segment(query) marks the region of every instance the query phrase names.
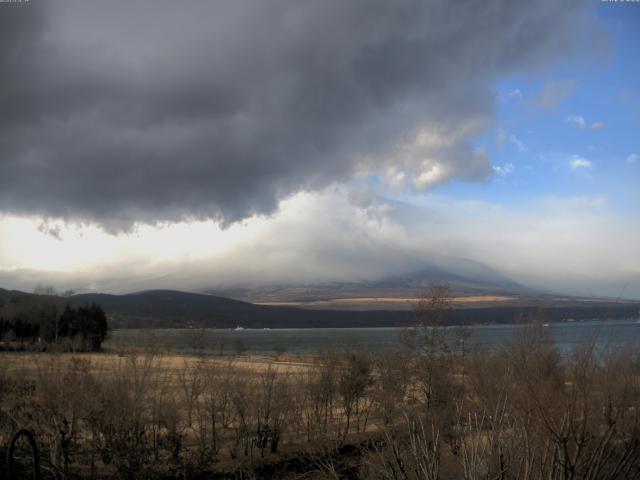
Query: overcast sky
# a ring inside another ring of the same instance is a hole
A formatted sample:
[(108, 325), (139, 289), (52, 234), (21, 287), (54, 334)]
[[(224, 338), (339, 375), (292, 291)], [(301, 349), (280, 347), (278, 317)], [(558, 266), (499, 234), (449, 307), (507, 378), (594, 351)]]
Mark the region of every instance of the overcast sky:
[(370, 279), (408, 271), (433, 259), (466, 258), (481, 262), (523, 284), (568, 292), (640, 298), (640, 63), (636, 54), (640, 38), (640, 4), (569, 0), (513, 1), (367, 0), (143, 1), (34, 0), (0, 5), (0, 287), (32, 289), (38, 281), (76, 290), (130, 291), (157, 286), (190, 289), (246, 284)]

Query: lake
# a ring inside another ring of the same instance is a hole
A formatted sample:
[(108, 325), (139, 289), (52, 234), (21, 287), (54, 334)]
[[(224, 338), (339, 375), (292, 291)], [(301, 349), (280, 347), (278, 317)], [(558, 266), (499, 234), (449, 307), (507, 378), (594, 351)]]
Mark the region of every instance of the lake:
[[(373, 351), (396, 347), (400, 344), (400, 335), (406, 328), (311, 328), (307, 329), (162, 329), (140, 330), (114, 330), (104, 346), (115, 347), (157, 346), (162, 349), (185, 353), (200, 351), (217, 354), (221, 349), (226, 354), (233, 354), (240, 346), (244, 353), (264, 355), (274, 353), (279, 347), (293, 354), (314, 354), (329, 350), (363, 349)], [(601, 345), (609, 344), (616, 346), (640, 339), (640, 325), (633, 320), (608, 320), (556, 323), (548, 326), (560, 350), (568, 353), (579, 342), (594, 338)], [(522, 329), (524, 325), (484, 325), (467, 327), (468, 337), (465, 341), (465, 350), (476, 349), (493, 349), (505, 344), (517, 329)]]

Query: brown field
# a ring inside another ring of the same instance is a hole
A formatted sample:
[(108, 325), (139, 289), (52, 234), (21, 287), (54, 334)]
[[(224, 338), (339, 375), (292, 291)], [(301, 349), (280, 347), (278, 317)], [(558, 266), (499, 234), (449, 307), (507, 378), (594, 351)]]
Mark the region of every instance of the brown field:
[(155, 363), (155, 369), (166, 374), (173, 374), (186, 368), (192, 368), (197, 365), (203, 365), (215, 368), (226, 368), (230, 363), (237, 371), (257, 374), (270, 370), (279, 373), (299, 374), (318, 367), (314, 356), (281, 355), (277, 360), (273, 356), (245, 355), (222, 358), (215, 356), (190, 355), (171, 353), (151, 354), (141, 351), (137, 353), (128, 352), (124, 353), (90, 353), (4, 352), (0, 353), (4, 372), (11, 374), (19, 374), (32, 377), (38, 369), (42, 369), (54, 362), (68, 364), (73, 360), (83, 360), (90, 364), (92, 372), (106, 373), (115, 371), (120, 367), (124, 360), (129, 359), (133, 356), (141, 358), (153, 358)]
[[(352, 298), (339, 298), (327, 300), (319, 300), (307, 302), (293, 301), (275, 302), (255, 302), (261, 305), (284, 306), (291, 306), (304, 308), (323, 309), (372, 310), (411, 310), (414, 306), (422, 298), (414, 297), (356, 297)], [(484, 306), (488, 304), (500, 303), (514, 300), (516, 297), (496, 295), (475, 295), (471, 296), (460, 296), (452, 297), (451, 301), (453, 305), (460, 305), (471, 306), (473, 305)]]
[[(567, 357), (558, 353), (548, 330), (540, 324), (518, 331), (504, 349), (494, 352), (454, 352), (442, 347), (464, 332), (436, 328), (408, 332), (400, 350), (370, 353), (360, 351), (320, 356), (243, 356), (181, 355), (142, 350), (101, 353), (0, 353), (0, 450), (18, 428), (26, 428), (35, 434), (45, 478), (144, 479), (160, 478), (389, 479), (563, 479), (640, 479), (640, 350), (635, 344), (609, 351), (598, 351), (593, 344), (583, 344)], [(28, 471), (30, 462), (22, 444), (21, 466)], [(5, 451), (0, 451), (0, 473), (4, 472)]]

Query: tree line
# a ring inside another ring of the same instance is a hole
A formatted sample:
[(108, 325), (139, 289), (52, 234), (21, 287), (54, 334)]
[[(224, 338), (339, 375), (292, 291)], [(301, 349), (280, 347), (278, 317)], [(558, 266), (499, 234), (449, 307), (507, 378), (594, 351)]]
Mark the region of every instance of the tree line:
[(3, 349), (31, 349), (46, 350), (54, 347), (59, 349), (81, 351), (99, 351), (107, 335), (108, 325), (106, 314), (100, 305), (93, 303), (82, 306), (72, 307), (64, 296), (38, 293), (38, 294), (13, 296), (5, 302), (0, 302), (0, 339)]

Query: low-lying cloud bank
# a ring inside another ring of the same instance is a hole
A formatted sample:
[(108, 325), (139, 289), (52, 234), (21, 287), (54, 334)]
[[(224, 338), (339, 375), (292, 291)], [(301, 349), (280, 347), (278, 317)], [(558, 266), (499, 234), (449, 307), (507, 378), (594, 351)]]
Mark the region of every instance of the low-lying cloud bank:
[(586, 197), (540, 199), (524, 209), (482, 202), (468, 202), (430, 195), (416, 201), (385, 198), (370, 191), (331, 187), (319, 193), (297, 195), (282, 203), (279, 211), (271, 217), (255, 217), (224, 230), (212, 222), (169, 224), (160, 227), (140, 226), (132, 233), (112, 237), (96, 227), (50, 224), (60, 239), (44, 232), (39, 221), (5, 218), (0, 223), (0, 228), (15, 234), (0, 241), (0, 285), (32, 289), (37, 282), (52, 283), (60, 289), (69, 288), (117, 292), (126, 292), (151, 288), (197, 289), (228, 286), (370, 280), (414, 270), (423, 262), (437, 261), (445, 267), (460, 257), (482, 262), (518, 282), (541, 289), (583, 294), (634, 297), (640, 299), (640, 259), (636, 239), (640, 237), (640, 225), (610, 212), (605, 200)]

